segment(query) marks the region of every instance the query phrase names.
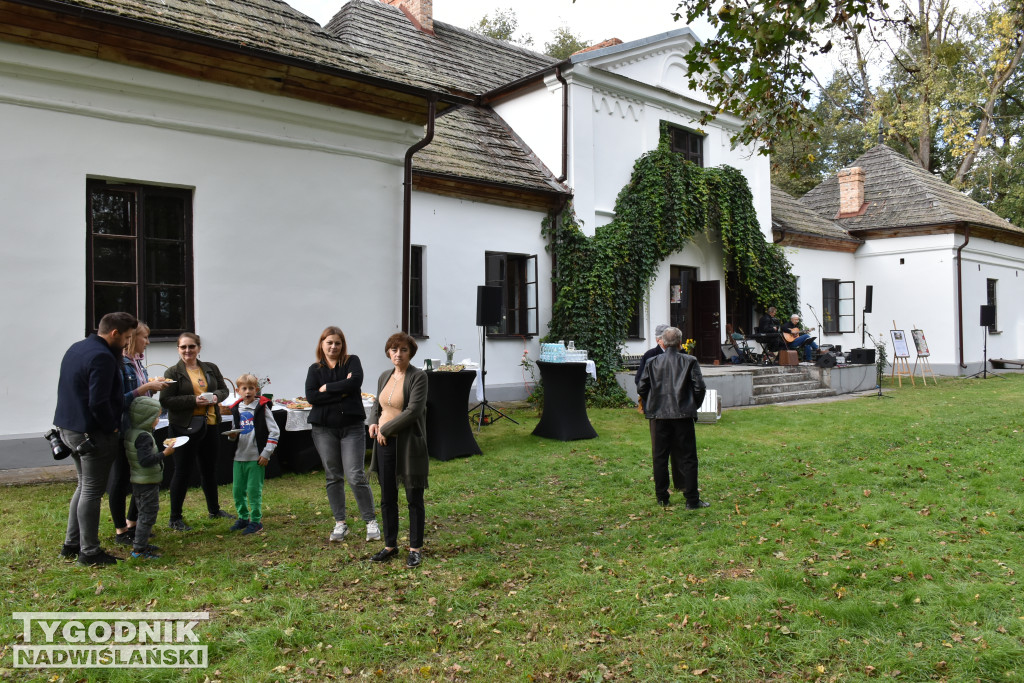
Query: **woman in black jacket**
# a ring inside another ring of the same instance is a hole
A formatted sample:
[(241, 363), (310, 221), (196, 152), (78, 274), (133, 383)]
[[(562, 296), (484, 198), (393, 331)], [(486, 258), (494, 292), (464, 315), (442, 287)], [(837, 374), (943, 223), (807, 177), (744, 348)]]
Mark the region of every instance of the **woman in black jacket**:
[(178, 531), (192, 530), (182, 517), (182, 507), (190, 480), (194, 461), (198, 458), (202, 485), (210, 518), (236, 518), (219, 507), (216, 468), (219, 450), (220, 416), (218, 404), (227, 398), (229, 390), (217, 365), (199, 360), (201, 345), (199, 336), (187, 331), (178, 337), (178, 350), (181, 360), (167, 371), (165, 379), (173, 383), (160, 393), (160, 403), (167, 410), (171, 436), (189, 435), (189, 442), (174, 452), (174, 469), (170, 486), (170, 529)]
[(330, 326), (322, 332), (316, 351), (316, 362), (309, 367), (305, 384), (306, 399), (312, 406), (308, 419), (312, 427), (312, 437), (325, 471), (327, 496), (336, 523), (329, 537), (329, 541), (342, 541), (348, 534), (346, 516), (344, 483), (346, 478), (355, 497), (361, 518), (366, 524), (366, 540), (379, 540), (381, 536), (375, 513), (373, 494), (365, 473), (365, 411), (362, 404), (361, 393), (363, 371), (358, 356), (348, 354), (345, 338), (341, 328)]

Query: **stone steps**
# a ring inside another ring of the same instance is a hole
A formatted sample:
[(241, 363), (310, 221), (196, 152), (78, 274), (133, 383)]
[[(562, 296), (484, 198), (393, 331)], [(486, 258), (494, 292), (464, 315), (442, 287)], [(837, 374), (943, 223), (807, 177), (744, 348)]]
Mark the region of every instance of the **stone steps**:
[(829, 389), (817, 389), (813, 390), (782, 393), (762, 395), (753, 397), (753, 405), (762, 405), (773, 404), (810, 399), (814, 399), (834, 396), (835, 392)]
[(780, 394), (810, 391), (822, 388), (820, 382), (815, 380), (800, 381), (780, 382), (764, 385), (759, 385), (755, 384), (753, 387), (753, 396), (775, 395)]
[(833, 396), (836, 392), (822, 386), (820, 376), (815, 368), (804, 366), (778, 366), (757, 369), (752, 380), (752, 396), (751, 401), (753, 405), (762, 405)]

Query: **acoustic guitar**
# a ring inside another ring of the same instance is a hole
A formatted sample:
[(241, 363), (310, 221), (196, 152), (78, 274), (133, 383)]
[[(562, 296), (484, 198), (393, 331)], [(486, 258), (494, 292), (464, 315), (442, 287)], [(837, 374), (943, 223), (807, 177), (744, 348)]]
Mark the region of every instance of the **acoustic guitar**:
[(800, 335), (812, 332), (815, 328), (812, 327), (796, 333), (791, 333), (784, 330), (781, 333), (787, 344), (789, 344), (796, 340)]

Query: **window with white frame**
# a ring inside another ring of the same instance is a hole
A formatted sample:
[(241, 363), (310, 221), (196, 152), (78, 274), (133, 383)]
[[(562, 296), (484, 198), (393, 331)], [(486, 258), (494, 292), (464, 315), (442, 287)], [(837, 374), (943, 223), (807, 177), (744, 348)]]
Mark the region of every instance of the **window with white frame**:
[(835, 279), (822, 279), (823, 314), (822, 325), (824, 334), (832, 334), (851, 333), (855, 331), (855, 281), (843, 281)]

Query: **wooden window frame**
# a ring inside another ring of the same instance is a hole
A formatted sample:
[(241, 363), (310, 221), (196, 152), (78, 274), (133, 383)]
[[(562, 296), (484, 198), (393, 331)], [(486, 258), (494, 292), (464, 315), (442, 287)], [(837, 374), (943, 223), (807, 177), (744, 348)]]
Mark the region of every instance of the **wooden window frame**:
[(669, 126), (670, 141), (669, 142), (671, 151), (681, 155), (687, 160), (692, 162), (699, 166), (704, 167), (703, 143), (706, 136), (697, 133), (683, 128)]
[(986, 278), (986, 298), (987, 304), (993, 307), (995, 316), (993, 324), (987, 327), (989, 334), (999, 334), (998, 323), (998, 312), (997, 297), (998, 279), (992, 278)]
[(531, 338), (537, 335), (539, 327), (537, 262), (536, 255), (501, 252), (485, 252), (485, 285), (500, 287), (502, 292), (501, 313), (501, 322), (497, 325), (486, 328), (488, 337), (500, 338), (504, 337)]
[(421, 245), (412, 245), (410, 256), (410, 285), (409, 308), (409, 334), (415, 338), (429, 338), (425, 325), (426, 320), (425, 309), (425, 282), (424, 259), (425, 247)]
[[(183, 332), (195, 330), (193, 227), (193, 192), (187, 189), (132, 183), (116, 183), (88, 178), (86, 192), (86, 334), (96, 333), (100, 317), (112, 311), (97, 310), (96, 285), (110, 284), (134, 288), (134, 310), (129, 311), (151, 326), (151, 338), (155, 341), (175, 339)], [(95, 238), (134, 241), (135, 265), (134, 280), (101, 280), (96, 278)], [(160, 197), (171, 197), (181, 200), (183, 209), (182, 240), (147, 236), (144, 231), (148, 199)], [(129, 196), (130, 208), (127, 220), (130, 235), (95, 233), (92, 207), (94, 195), (100, 192), (120, 193)], [(165, 244), (170, 242), (181, 242), (183, 263), (179, 264), (184, 271), (181, 284), (148, 282), (147, 258), (147, 244)], [(148, 293), (163, 288), (179, 288), (184, 290), (183, 299), (185, 307), (182, 317), (184, 324), (182, 328), (160, 328), (148, 309)]]

